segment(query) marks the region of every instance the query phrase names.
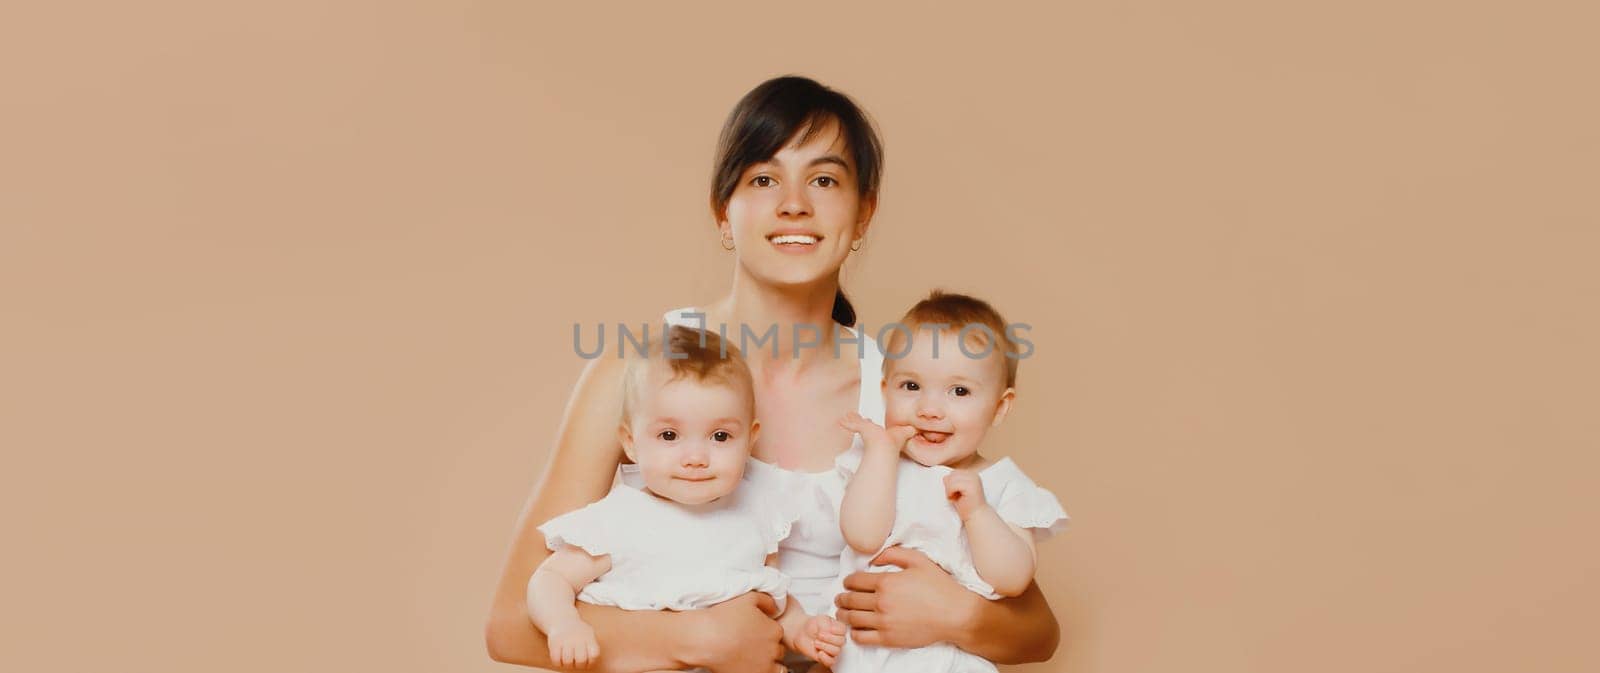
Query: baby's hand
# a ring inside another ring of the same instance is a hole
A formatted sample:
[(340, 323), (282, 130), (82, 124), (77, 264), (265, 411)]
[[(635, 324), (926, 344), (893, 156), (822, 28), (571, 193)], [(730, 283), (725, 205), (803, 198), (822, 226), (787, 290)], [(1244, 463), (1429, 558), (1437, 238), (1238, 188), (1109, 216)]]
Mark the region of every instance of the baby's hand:
[(845, 415), (840, 421), (840, 425), (847, 430), (862, 435), (865, 450), (873, 452), (890, 451), (898, 455), (906, 443), (918, 431), (911, 425), (900, 425), (887, 429), (853, 411)]
[(972, 515), (987, 505), (981, 480), (975, 471), (958, 469), (951, 472), (944, 479), (946, 494), (951, 501), (962, 521), (966, 522)]
[(580, 620), (547, 634), (551, 662), (562, 668), (588, 669), (593, 666), (599, 656), (599, 648), (592, 627)]
[(810, 617), (806, 620), (791, 644), (794, 649), (815, 661), (831, 667), (834, 663), (846, 639), (847, 627), (842, 623), (828, 617), (819, 615)]

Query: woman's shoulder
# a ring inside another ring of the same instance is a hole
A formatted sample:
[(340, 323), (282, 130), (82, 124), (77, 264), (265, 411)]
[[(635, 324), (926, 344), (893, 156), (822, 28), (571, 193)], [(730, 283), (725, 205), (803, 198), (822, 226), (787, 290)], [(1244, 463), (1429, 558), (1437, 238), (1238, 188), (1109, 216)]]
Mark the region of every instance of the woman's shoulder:
[(688, 316), (699, 309), (691, 307), (662, 312), (640, 313), (614, 323), (603, 321), (592, 325), (579, 324), (574, 327), (573, 345), (576, 354), (586, 361), (586, 370), (620, 371), (629, 357), (639, 354), (648, 343), (660, 338), (666, 325), (690, 324)]
[(686, 306), (665, 311), (659, 318), (667, 324), (703, 328), (705, 324), (705, 313), (700, 307), (692, 306)]

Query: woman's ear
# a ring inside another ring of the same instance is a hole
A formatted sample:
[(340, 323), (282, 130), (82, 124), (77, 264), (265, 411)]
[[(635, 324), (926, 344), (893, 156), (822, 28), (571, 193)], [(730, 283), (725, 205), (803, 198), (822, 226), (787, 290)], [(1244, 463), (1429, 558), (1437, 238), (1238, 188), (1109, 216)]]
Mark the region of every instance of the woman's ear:
[(876, 203), (876, 196), (863, 198), (859, 209), (855, 235), (858, 240), (864, 238), (870, 226), (872, 218), (875, 213)]
[(996, 413), (992, 422), (991, 427), (998, 427), (1002, 422), (1009, 412), (1016, 396), (1014, 388), (1008, 387), (1002, 395), (997, 405)]
[(627, 424), (619, 424), (617, 432), (619, 441), (627, 458), (632, 462), (637, 462), (634, 453), (634, 443), (631, 431)]

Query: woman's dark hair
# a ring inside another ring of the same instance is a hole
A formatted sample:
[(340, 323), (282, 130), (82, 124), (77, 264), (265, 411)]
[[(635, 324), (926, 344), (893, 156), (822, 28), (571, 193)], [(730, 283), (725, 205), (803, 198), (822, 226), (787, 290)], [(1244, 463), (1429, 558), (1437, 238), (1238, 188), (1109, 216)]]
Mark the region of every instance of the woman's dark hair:
[[(864, 202), (875, 199), (879, 188), (883, 162), (883, 148), (877, 133), (864, 113), (850, 98), (811, 79), (797, 76), (784, 76), (767, 80), (750, 91), (736, 104), (726, 121), (719, 138), (713, 171), (710, 204), (715, 215), (721, 219), (743, 172), (751, 165), (771, 159), (789, 140), (800, 134), (799, 141), (804, 143), (832, 121), (837, 123), (851, 157), (860, 196)], [(854, 308), (841, 289), (836, 294), (832, 313), (834, 321), (854, 327), (856, 319)]]

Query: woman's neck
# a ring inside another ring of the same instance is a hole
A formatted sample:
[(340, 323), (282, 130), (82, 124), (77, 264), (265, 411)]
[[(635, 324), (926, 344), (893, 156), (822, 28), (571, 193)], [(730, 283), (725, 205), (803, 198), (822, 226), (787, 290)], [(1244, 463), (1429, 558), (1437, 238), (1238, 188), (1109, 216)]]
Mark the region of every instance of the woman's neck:
[(767, 372), (789, 371), (798, 372), (823, 359), (833, 359), (836, 324), (832, 318), (834, 299), (838, 286), (836, 279), (806, 287), (783, 288), (760, 283), (736, 273), (731, 293), (705, 308), (708, 329), (716, 330), (720, 324), (725, 324), (728, 338), (743, 351), (751, 365)]

